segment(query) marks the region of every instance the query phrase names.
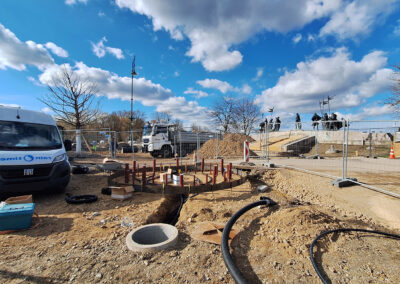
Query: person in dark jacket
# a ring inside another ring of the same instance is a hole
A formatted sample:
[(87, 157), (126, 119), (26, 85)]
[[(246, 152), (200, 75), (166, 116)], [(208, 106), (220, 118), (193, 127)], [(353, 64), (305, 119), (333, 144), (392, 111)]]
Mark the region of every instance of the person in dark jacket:
[(301, 130), (302, 126), (301, 123), (301, 119), (299, 113), (296, 113), (296, 118), (295, 122), (296, 120), (296, 125), (295, 125), (297, 130)]
[(318, 131), (319, 122), (321, 119), (321, 117), (316, 113), (314, 113), (314, 114), (311, 120), (312, 120), (313, 124), (312, 122), (313, 130), (315, 130), (315, 127)]
[(273, 131), (279, 131), (281, 125), (281, 121), (280, 121), (279, 117), (276, 117)]

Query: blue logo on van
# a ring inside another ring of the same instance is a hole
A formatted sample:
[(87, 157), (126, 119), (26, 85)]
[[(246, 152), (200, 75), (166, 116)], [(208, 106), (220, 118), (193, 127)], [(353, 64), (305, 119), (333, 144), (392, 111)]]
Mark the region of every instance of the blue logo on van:
[(25, 155), (24, 158), (25, 161), (29, 162), (33, 161), (34, 157), (31, 155)]

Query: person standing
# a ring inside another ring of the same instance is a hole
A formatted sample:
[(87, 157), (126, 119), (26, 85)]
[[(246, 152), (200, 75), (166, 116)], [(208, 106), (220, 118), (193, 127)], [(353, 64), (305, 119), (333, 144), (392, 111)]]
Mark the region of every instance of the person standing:
[(296, 113), (296, 123), (295, 127), (296, 125), (296, 130), (301, 130), (302, 126), (301, 123), (301, 119), (299, 113)]
[(272, 131), (279, 131), (280, 129), (281, 122), (279, 117), (276, 117), (274, 126), (274, 130)]

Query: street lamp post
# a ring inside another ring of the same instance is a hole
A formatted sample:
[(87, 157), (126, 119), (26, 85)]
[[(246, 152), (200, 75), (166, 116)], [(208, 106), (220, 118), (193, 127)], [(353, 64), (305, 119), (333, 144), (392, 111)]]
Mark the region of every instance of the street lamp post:
[(131, 101), (130, 120), (130, 141), (132, 153), (132, 158), (134, 161), (134, 153), (133, 134), (133, 80), (135, 75), (137, 75), (137, 73), (135, 71), (135, 57), (134, 55), (132, 63), (131, 82)]

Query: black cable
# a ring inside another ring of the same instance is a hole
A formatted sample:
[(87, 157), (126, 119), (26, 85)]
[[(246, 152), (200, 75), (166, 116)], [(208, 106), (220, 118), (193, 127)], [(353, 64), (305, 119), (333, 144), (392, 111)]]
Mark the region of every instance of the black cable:
[(322, 233), (315, 238), (311, 244), (310, 249), (310, 258), (313, 266), (317, 274), (323, 283), (327, 284), (328, 282), (323, 276), (318, 268), (313, 255), (313, 249), (318, 240), (329, 234), (335, 233), (346, 232), (362, 232), (376, 234), (394, 238), (399, 239), (400, 239), (400, 235), (388, 233), (380, 231), (375, 230), (371, 230), (352, 228), (338, 228), (340, 229), (335, 229), (322, 232)]
[(232, 216), (225, 226), (223, 231), (221, 243), (221, 248), (224, 261), (229, 271), (236, 283), (242, 284), (247, 283), (244, 277), (241, 272), (235, 264), (231, 254), (230, 253), (228, 241), (230, 232), (234, 224), (239, 218), (243, 214), (253, 208), (261, 205), (265, 205), (269, 207), (278, 204), (270, 199), (266, 197), (260, 197), (261, 200), (253, 203), (249, 204), (238, 211)]

